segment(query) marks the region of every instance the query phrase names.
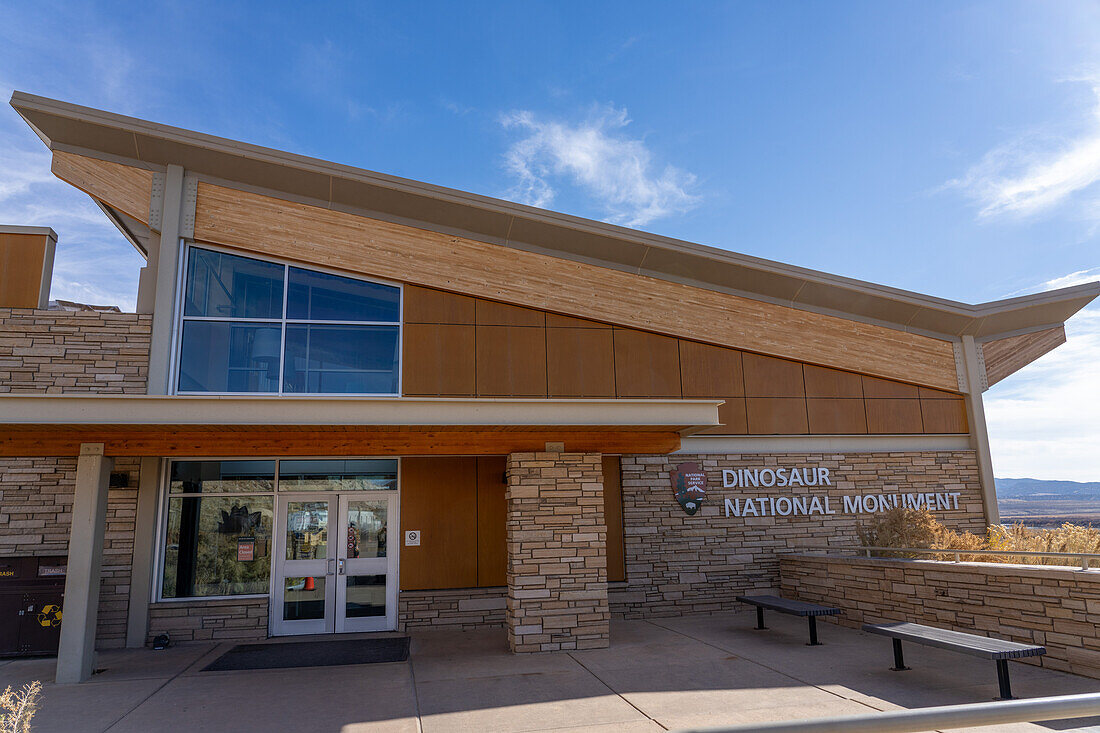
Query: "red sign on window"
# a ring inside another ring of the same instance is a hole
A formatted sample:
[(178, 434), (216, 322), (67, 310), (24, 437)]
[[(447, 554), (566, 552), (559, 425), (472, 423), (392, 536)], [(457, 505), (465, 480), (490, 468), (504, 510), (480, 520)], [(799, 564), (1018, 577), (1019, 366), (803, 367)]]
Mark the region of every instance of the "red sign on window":
[(253, 561), (255, 556), (255, 538), (239, 538), (237, 544), (237, 562), (246, 562)]

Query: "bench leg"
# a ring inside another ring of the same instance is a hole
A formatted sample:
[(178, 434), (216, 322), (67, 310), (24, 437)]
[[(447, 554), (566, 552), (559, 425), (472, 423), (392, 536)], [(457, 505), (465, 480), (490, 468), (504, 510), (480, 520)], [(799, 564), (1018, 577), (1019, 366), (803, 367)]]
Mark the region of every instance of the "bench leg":
[(757, 625), (755, 628), (759, 630), (764, 630), (767, 628), (764, 624), (764, 613), (763, 608), (758, 606), (756, 609), (757, 617)]
[(1009, 672), (1007, 660), (996, 660), (997, 674), (998, 678), (1000, 697), (997, 699), (1004, 700), (1009, 700), (1014, 699), (1012, 695), (1011, 689)]
[(809, 641), (808, 645), (821, 645), (818, 640), (816, 620), (816, 616), (808, 616), (809, 636), (810, 641)]
[(911, 669), (906, 666), (905, 667), (901, 639), (892, 639), (893, 644), (894, 664), (895, 666), (890, 669), (893, 671), (905, 671)]

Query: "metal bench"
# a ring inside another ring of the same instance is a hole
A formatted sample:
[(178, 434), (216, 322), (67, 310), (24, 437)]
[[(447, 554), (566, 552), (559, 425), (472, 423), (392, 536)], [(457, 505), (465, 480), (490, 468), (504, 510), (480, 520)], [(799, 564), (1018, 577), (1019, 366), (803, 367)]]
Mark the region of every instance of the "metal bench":
[(1046, 647), (1012, 642), (973, 634), (905, 622), (881, 624), (864, 624), (862, 630), (892, 638), (894, 657), (894, 671), (908, 670), (904, 663), (902, 640), (994, 660), (996, 664), (1000, 695), (1000, 699), (1012, 699), (1009, 673), (1007, 660), (1046, 654)]
[(788, 599), (771, 595), (762, 595), (758, 596), (736, 596), (737, 601), (755, 606), (757, 614), (757, 624), (756, 629), (762, 630), (767, 628), (764, 624), (764, 609), (772, 610), (784, 613), (808, 618), (809, 632), (809, 645), (820, 645), (817, 634), (816, 618), (820, 616), (837, 615), (842, 611), (838, 608), (830, 607)]

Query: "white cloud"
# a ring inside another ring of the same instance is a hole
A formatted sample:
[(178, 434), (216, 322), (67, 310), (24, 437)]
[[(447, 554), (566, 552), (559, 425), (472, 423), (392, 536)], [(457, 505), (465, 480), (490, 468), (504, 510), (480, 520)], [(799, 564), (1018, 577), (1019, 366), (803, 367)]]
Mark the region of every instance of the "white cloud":
[(653, 170), (652, 153), (642, 140), (630, 138), (623, 132), (630, 123), (626, 109), (598, 108), (585, 120), (576, 124), (542, 118), (529, 111), (518, 111), (501, 118), (505, 128), (522, 130), (526, 136), (513, 144), (505, 156), (506, 169), (516, 178), (516, 185), (505, 194), (511, 199), (537, 207), (548, 208), (557, 194), (556, 185), (563, 180), (592, 196), (604, 213), (606, 221), (627, 226), (642, 226), (656, 219), (688, 211), (698, 205), (699, 197), (692, 192), (696, 183), (695, 175), (668, 165), (658, 174)]
[[(1100, 481), (1100, 320), (1100, 306), (1092, 305), (1071, 318), (1066, 326), (1067, 343), (990, 389), (984, 397), (996, 476), (1085, 481)], [(1099, 267), (1073, 273), (1044, 283), (1038, 290), (1047, 290), (1100, 280)]]
[(1073, 79), (1068, 81), (1088, 81), (1092, 91), (1091, 109), (1081, 115), (1083, 120), (1074, 134), (1051, 135), (1034, 133), (1022, 136), (990, 151), (962, 177), (948, 182), (945, 187), (960, 189), (979, 206), (979, 217), (984, 218), (1006, 215), (1032, 216), (1062, 204), (1076, 202), (1080, 207), (1080, 214), (1090, 219), (1100, 219), (1100, 205), (1096, 197), (1096, 185), (1100, 180), (1100, 76), (1084, 79)]

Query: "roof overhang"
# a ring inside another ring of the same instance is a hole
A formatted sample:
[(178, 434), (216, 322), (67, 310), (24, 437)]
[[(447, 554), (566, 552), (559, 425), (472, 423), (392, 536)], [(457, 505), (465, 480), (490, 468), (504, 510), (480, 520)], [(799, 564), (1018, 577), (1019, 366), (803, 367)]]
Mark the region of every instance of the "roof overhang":
[(681, 437), (718, 424), (718, 400), (595, 400), (300, 398), (199, 396), (7, 395), (0, 397), (0, 455), (77, 455), (80, 443), (105, 443), (109, 455), (366, 455), (497, 454), (545, 449), (547, 443), (561, 443), (564, 451), (669, 453), (679, 447)]
[(284, 198), (566, 259), (570, 259), (807, 310), (884, 325), (896, 329), (952, 339), (968, 334), (982, 340), (1061, 324), (1100, 294), (1100, 282), (1017, 298), (972, 305), (838, 276), (594, 221), (114, 114), (16, 91), (10, 103), (52, 150), (62, 150), (157, 170), (176, 163), (197, 177)]

